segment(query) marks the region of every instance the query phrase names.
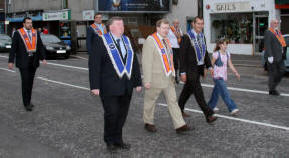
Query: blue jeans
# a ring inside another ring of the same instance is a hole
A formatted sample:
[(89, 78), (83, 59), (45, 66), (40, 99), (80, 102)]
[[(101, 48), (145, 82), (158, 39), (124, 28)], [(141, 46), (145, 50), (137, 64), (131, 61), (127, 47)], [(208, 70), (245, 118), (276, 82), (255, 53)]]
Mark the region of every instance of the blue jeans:
[(212, 93), (211, 98), (208, 104), (211, 109), (214, 109), (216, 107), (218, 100), (220, 94), (221, 96), (228, 108), (229, 112), (230, 112), (238, 107), (236, 105), (234, 102), (230, 97), (230, 95), (228, 91), (227, 86), (225, 82), (222, 78), (216, 79), (214, 78), (215, 85)]

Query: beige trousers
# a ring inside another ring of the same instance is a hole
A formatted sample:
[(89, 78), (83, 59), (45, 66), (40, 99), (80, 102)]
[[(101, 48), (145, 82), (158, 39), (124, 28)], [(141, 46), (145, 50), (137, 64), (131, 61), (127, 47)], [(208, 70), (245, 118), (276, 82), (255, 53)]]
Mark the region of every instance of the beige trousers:
[(169, 86), (165, 88), (157, 88), (151, 87), (150, 89), (146, 89), (145, 91), (144, 100), (144, 111), (143, 115), (144, 123), (152, 124), (153, 126), (154, 122), (154, 115), (155, 107), (156, 103), (155, 103), (159, 96), (161, 92), (163, 92), (168, 106), (169, 112), (171, 116), (173, 123), (175, 129), (176, 129), (185, 125), (185, 122), (182, 116), (181, 111), (178, 105), (177, 100), (174, 82), (173, 83), (173, 79), (171, 80), (170, 81)]

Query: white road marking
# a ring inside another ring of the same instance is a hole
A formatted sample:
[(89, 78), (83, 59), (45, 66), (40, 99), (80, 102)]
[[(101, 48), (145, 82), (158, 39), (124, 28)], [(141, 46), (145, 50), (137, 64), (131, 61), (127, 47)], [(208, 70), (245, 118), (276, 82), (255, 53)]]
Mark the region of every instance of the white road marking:
[(232, 59), (233, 63), (234, 61), (238, 62), (236, 61), (241, 62), (252, 62), (261, 63), (261, 61), (255, 60), (236, 60)]
[(88, 68), (83, 67), (79, 67), (67, 65), (54, 63), (48, 62), (47, 61), (47, 65), (50, 65), (62, 67), (76, 69), (80, 70), (84, 70), (88, 71)]
[[(245, 119), (233, 117), (217, 114), (214, 115), (217, 117), (227, 119), (235, 121), (243, 122), (245, 123), (257, 125), (268, 127), (280, 129), (287, 130), (288, 132), (289, 128), (289, 127), (284, 126), (274, 125), (272, 124), (259, 122)], [(43, 77), (37, 77), (38, 79), (49, 82), (62, 85), (67, 86), (84, 90), (88, 90), (89, 91), (91, 89), (84, 87), (75, 85), (62, 82), (58, 81), (51, 80)], [(202, 111), (193, 109), (185, 108), (186, 111), (195, 112), (193, 113), (198, 113), (202, 114), (203, 113)], [(167, 104), (158, 103), (158, 105), (162, 106), (167, 107)]]
[(15, 74), (16, 71), (4, 68), (0, 68), (2, 70), (9, 71), (10, 72), (14, 72)]
[[(231, 87), (227, 87), (229, 90), (243, 92), (255, 93), (259, 94), (263, 94), (267, 95), (269, 94), (268, 91), (255, 90), (247, 89), (239, 88)], [(62, 67), (75, 69), (84, 70), (88, 71), (88, 68), (83, 67), (79, 67), (67, 65), (60, 64), (48, 62), (47, 64), (50, 65)], [(203, 87), (212, 88), (214, 87), (214, 85), (208, 84), (201, 84)], [(283, 93), (281, 93), (280, 96), (289, 97), (289, 94)], [(0, 56), (1, 57), (5, 57), (9, 58), (6, 56)], [(181, 84), (183, 84), (182, 82)]]
[(49, 82), (53, 83), (67, 86), (76, 88), (86, 90), (91, 90), (88, 88), (79, 86), (66, 83), (58, 81), (50, 80), (46, 78), (42, 77), (37, 77), (37, 79), (38, 79)]
[[(264, 94), (268, 95), (270, 93), (266, 91), (254, 90), (240, 88), (230, 87), (226, 87), (230, 90), (235, 91), (246, 92), (253, 93)], [(206, 84), (202, 84), (203, 87), (207, 87), (212, 88), (214, 87), (214, 85)], [(279, 94), (282, 96), (289, 97), (289, 94), (281, 93), (283, 94)]]
[(0, 57), (5, 58), (10, 58), (8, 56), (0, 55)]
[[(240, 118), (233, 117), (217, 114), (215, 114), (216, 117), (232, 120), (241, 122), (245, 122), (245, 123), (258, 125), (268, 127), (280, 129), (287, 130), (288, 132), (289, 128), (289, 127), (276, 125), (271, 124), (267, 123), (265, 123), (254, 121), (249, 120)], [(203, 112), (202, 111), (193, 109), (185, 108), (186, 111), (194, 112), (195, 113), (199, 113), (203, 114)], [(157, 104), (161, 106), (167, 107), (167, 104), (159, 103)]]
[[(71, 66), (69, 65), (59, 64), (51, 62), (49, 62), (48, 60), (47, 65), (50, 65), (62, 67), (76, 69), (80, 70), (84, 70), (88, 71), (88, 68), (82, 67)], [(9, 57), (0, 55), (0, 57), (4, 58), (8, 58)]]
[(71, 57), (80, 58), (78, 59), (88, 60), (88, 59), (83, 57), (74, 55), (70, 55)]

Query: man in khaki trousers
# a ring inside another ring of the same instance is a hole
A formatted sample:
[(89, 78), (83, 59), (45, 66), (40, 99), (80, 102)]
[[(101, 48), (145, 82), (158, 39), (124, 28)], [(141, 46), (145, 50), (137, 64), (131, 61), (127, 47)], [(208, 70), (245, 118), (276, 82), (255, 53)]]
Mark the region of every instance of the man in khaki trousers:
[(154, 124), (154, 117), (155, 103), (160, 93), (163, 92), (165, 97), (172, 120), (177, 133), (181, 133), (189, 130), (190, 129), (186, 124), (182, 116), (181, 111), (177, 103), (175, 88), (175, 72), (173, 64), (173, 55), (171, 46), (167, 37), (170, 28), (169, 21), (165, 19), (160, 19), (162, 20), (157, 21), (156, 28), (157, 26), (157, 32), (149, 36), (146, 40), (143, 46), (142, 57), (142, 65), (144, 78), (143, 82), (145, 87), (144, 106), (144, 112), (143, 117), (145, 125), (145, 129), (150, 132), (156, 132), (156, 128)]

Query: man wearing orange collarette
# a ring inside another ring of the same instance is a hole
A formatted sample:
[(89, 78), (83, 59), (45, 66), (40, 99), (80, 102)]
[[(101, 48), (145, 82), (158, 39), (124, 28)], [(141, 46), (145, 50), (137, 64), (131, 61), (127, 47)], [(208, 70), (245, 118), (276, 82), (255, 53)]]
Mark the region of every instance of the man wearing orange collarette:
[(174, 63), (175, 73), (176, 71), (175, 79), (176, 83), (179, 83), (178, 76), (179, 76), (179, 72), (180, 58), (180, 45), (181, 39), (183, 35), (181, 28), (179, 26), (180, 23), (178, 19), (175, 19), (170, 27), (169, 33), (168, 34), (168, 38), (172, 46), (173, 54)]
[(163, 92), (165, 97), (172, 120), (175, 129), (177, 133), (181, 133), (190, 130), (190, 129), (186, 124), (182, 116), (182, 114), (177, 102), (175, 87), (175, 73), (173, 61), (173, 54), (171, 46), (167, 36), (170, 28), (169, 21), (165, 19), (162, 19), (156, 22), (157, 32), (149, 36), (146, 40), (143, 46), (142, 57), (142, 65), (144, 78), (143, 81), (145, 89), (144, 102), (144, 111), (143, 115), (144, 123), (144, 127), (147, 131), (152, 132), (156, 132), (157, 130), (154, 124), (154, 113), (156, 101), (159, 95)]
[(12, 47), (10, 51), (8, 65), (8, 69), (13, 69), (14, 65), (15, 57), (16, 59), (16, 67), (18, 67), (20, 71), (22, 83), (22, 97), (24, 106), (27, 111), (32, 111), (34, 106), (31, 102), (31, 98), (33, 83), (34, 78), (36, 70), (39, 66), (39, 60), (43, 60), (43, 64), (47, 63), (45, 59), (45, 53), (40, 35), (40, 33), (32, 27), (32, 18), (26, 17), (23, 21), (23, 28), (19, 29), (14, 33), (12, 41)]
[(87, 30), (87, 34), (86, 43), (88, 54), (91, 54), (92, 52), (92, 45), (93, 41), (92, 41), (94, 36), (100, 36), (107, 33), (107, 31), (106, 27), (102, 22), (102, 14), (98, 13), (96, 15), (95, 13), (94, 19), (94, 23), (89, 26)]
[(269, 88), (269, 95), (273, 95), (277, 96), (280, 95), (278, 91), (277, 92), (276, 87), (280, 82), (285, 72), (284, 58), (285, 56), (286, 43), (281, 33), (278, 28), (279, 26), (279, 21), (276, 19), (271, 20), (271, 21), (269, 30), (266, 30), (264, 37), (265, 54), (264, 55), (265, 59), (267, 62), (269, 76), (269, 80), (268, 84)]

